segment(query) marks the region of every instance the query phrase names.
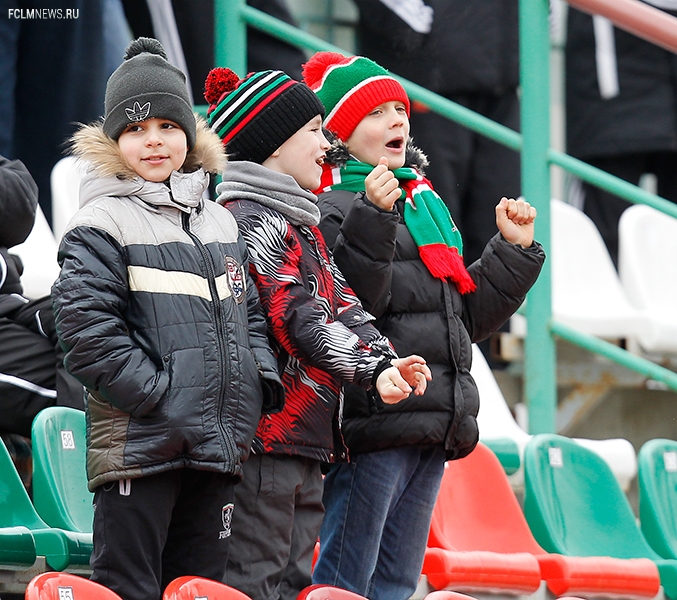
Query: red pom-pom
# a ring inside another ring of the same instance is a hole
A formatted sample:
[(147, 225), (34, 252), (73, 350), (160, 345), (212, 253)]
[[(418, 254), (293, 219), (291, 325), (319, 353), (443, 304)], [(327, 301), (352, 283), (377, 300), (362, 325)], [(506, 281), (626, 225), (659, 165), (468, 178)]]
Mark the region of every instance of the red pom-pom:
[(205, 82), (205, 89), (204, 96), (207, 102), (211, 105), (216, 104), (223, 95), (236, 89), (240, 79), (237, 74), (228, 68), (218, 67), (211, 70), (208, 75)]
[(303, 78), (305, 83), (313, 90), (321, 80), (328, 68), (333, 65), (346, 63), (350, 59), (338, 53), (332, 52), (316, 52), (303, 66)]

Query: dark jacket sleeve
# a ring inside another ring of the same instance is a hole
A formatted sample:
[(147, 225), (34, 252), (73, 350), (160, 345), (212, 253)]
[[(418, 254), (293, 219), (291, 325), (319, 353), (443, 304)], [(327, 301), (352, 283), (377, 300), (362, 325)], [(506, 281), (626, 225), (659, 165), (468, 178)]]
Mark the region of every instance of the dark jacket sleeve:
[(33, 227), (38, 201), (38, 188), (33, 178), (23, 163), (18, 160), (11, 161), (0, 156), (0, 247), (10, 248), (25, 241)]
[(65, 353), (65, 368), (88, 389), (119, 409), (136, 417), (144, 416), (159, 402), (169, 385), (169, 374), (156, 365), (131, 338), (123, 316), (128, 297), (127, 274), (120, 246), (107, 232), (90, 227), (77, 227), (66, 234), (61, 244), (58, 257), (63, 270), (52, 288), (53, 304), (57, 332)]
[(530, 247), (526, 249), (508, 242), (498, 233), (488, 243), (480, 259), (474, 262), (468, 269), (477, 286), (476, 291), (462, 296), (464, 305), (462, 318), (473, 342), (478, 342), (486, 338), (512, 316), (522, 303), (528, 291), (537, 279), (545, 259), (545, 254), (541, 245), (536, 242)]
[(363, 192), (351, 197), (344, 192), (329, 192), (322, 195), (319, 205), (322, 213), (320, 228), (328, 245), (333, 252), (335, 262), (367, 311), (378, 318), (383, 314), (390, 300), (392, 276), (393, 259), (395, 251), (395, 242), (399, 217), (397, 210), (390, 212), (378, 208), (368, 200)]
[(250, 345), (262, 380), (263, 392), (264, 393), (262, 411), (266, 413), (279, 412), (284, 406), (284, 389), (282, 385), (276, 359), (270, 346), (267, 333), (268, 327), (255, 284), (249, 272), (249, 262), (246, 243), (240, 234), (238, 243), (242, 256), (247, 258), (244, 262), (244, 271), (246, 275), (249, 334)]

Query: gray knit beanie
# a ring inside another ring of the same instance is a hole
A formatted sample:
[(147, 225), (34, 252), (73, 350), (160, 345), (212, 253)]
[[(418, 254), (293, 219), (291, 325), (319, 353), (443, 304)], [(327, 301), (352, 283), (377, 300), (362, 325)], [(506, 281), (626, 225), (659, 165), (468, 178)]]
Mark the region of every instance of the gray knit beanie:
[(189, 97), (185, 75), (177, 68), (168, 62), (165, 51), (160, 42), (152, 38), (141, 37), (129, 44), (124, 57), (124, 62), (113, 72), (107, 83), (105, 98), (105, 114), (103, 130), (112, 139), (117, 140), (126, 127), (132, 122), (138, 122), (153, 118), (168, 119), (178, 124), (186, 134), (189, 151), (194, 147), (196, 136), (196, 122)]

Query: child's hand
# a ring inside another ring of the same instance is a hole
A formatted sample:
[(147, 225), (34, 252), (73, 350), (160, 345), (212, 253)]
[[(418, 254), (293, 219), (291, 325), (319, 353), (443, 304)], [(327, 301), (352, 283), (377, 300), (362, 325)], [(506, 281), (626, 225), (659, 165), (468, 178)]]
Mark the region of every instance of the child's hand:
[(396, 359), (392, 361), (393, 366), (383, 371), (379, 376), (376, 383), (376, 388), (383, 402), (387, 404), (394, 404), (408, 397), (413, 390), (416, 395), (424, 394), (428, 381), (433, 379), (429, 368), (421, 357), (412, 355), (403, 359)]
[(500, 232), (507, 242), (527, 248), (532, 245), (534, 237), (534, 221), (536, 217), (536, 209), (527, 202), (522, 199), (517, 200), (510, 198), (502, 197), (496, 208), (496, 223)]
[(385, 157), (381, 157), (378, 163), (365, 179), (365, 185), (366, 195), (369, 201), (383, 210), (392, 211), (395, 203), (400, 197), (401, 193), (398, 180), (394, 176), (393, 172), (388, 169), (388, 159)]
[(416, 355), (411, 355), (404, 358), (392, 360), (392, 364), (398, 368), (401, 375), (404, 379), (414, 390), (415, 395), (422, 395), (425, 391), (427, 387), (427, 382), (432, 380), (432, 374), (430, 369), (427, 365), (425, 359)]

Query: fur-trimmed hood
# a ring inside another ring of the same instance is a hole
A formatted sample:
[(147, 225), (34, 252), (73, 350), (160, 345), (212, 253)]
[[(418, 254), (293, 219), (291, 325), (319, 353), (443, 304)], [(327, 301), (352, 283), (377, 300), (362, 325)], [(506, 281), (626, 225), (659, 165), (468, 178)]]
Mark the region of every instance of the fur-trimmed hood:
[(101, 122), (82, 126), (71, 139), (71, 152), (87, 164), (87, 171), (81, 183), (79, 204), (81, 208), (98, 197), (109, 196), (117, 197), (132, 196), (142, 196), (146, 202), (159, 206), (171, 206), (187, 212), (200, 203), (203, 192), (209, 186), (209, 177), (206, 173), (217, 173), (222, 171), (227, 161), (224, 148), (218, 135), (212, 132), (201, 118), (197, 118), (196, 146), (188, 153), (181, 172), (173, 171), (167, 183), (146, 181), (131, 168), (121, 154), (118, 143), (104, 133)]
[[(331, 148), (326, 152), (326, 161), (338, 167), (343, 167), (351, 157), (350, 153), (346, 144), (332, 133), (325, 129), (324, 134), (327, 139), (331, 144)], [(425, 176), (425, 169), (429, 163), (427, 156), (417, 147), (413, 143), (413, 138), (410, 137), (407, 143), (405, 155), (405, 166), (414, 168)]]
[[(89, 163), (99, 177), (117, 177), (123, 179), (135, 179), (137, 175), (122, 156), (117, 142), (105, 134), (103, 130), (103, 122), (99, 121), (79, 128), (70, 140), (70, 149), (72, 154)], [(200, 117), (196, 116), (197, 126), (195, 147), (187, 154), (186, 160), (182, 168), (182, 172), (187, 173), (195, 171), (200, 168), (209, 173), (221, 173), (226, 163), (225, 150), (218, 135), (211, 131), (205, 121)]]

